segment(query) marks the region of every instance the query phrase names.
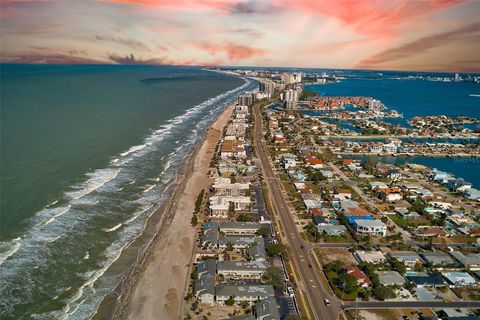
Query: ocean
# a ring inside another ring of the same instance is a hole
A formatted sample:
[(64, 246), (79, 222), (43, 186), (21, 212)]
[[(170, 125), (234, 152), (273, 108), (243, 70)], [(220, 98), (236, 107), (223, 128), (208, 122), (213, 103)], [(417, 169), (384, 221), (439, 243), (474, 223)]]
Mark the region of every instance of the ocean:
[(119, 257), (126, 246), (143, 233), (146, 220), (165, 199), (165, 190), (173, 181), (182, 162), (202, 139), (209, 124), (238, 94), (256, 88), (255, 81), (207, 71), (191, 67), (89, 65), (1, 65), (1, 194), (0, 277), (0, 318), (5, 319), (88, 319), (93, 316), (103, 297), (115, 288), (124, 270), (107, 270)]
[[(407, 120), (417, 115), (422, 116), (442, 114), (452, 116), (457, 115), (472, 116), (480, 119), (480, 84), (469, 82), (443, 82), (420, 80), (407, 80), (398, 76), (406, 77), (406, 73), (390, 72), (385, 71), (380, 76), (370, 71), (350, 71), (347, 78), (342, 80), (338, 83), (307, 85), (305, 89), (317, 92), (322, 95), (329, 96), (369, 96), (379, 100), (390, 109), (394, 109), (403, 114), (403, 119), (394, 119), (405, 126)], [(476, 188), (480, 188), (480, 158), (464, 158), (414, 157), (407, 160), (411, 163), (417, 163), (451, 173), (457, 177), (461, 177), (473, 184)], [(379, 160), (402, 163), (406, 160), (400, 158), (396, 159), (384, 157)], [(459, 143), (458, 139), (449, 141)], [(436, 140), (443, 143), (447, 140)], [(475, 140), (469, 143), (479, 143)]]

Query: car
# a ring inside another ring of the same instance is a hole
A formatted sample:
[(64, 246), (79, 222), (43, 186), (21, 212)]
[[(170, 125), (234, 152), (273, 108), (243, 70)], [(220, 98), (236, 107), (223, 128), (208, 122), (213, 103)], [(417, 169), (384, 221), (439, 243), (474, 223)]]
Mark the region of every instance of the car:
[(405, 315), (403, 315), (402, 318), (404, 320), (409, 320), (409, 317)]
[(292, 297), (294, 296), (294, 290), (293, 288), (289, 286), (288, 288), (287, 286), (287, 291), (289, 296)]
[(331, 305), (329, 299), (324, 299), (324, 302), (326, 306), (330, 306)]

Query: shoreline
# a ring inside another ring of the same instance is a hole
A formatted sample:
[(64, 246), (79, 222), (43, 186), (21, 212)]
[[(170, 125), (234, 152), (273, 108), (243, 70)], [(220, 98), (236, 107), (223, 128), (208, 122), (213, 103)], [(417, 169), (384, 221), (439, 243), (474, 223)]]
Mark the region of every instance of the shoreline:
[[(166, 189), (167, 197), (145, 222), (145, 230), (126, 250), (134, 251), (138, 248), (135, 260), (114, 290), (104, 297), (93, 319), (111, 318), (116, 319), (158, 319), (159, 314), (163, 313), (161, 319), (177, 319), (180, 314), (181, 301), (188, 277), (188, 271), (182, 275), (182, 264), (176, 263), (175, 259), (185, 260), (187, 267), (191, 261), (196, 233), (196, 228), (190, 225), (190, 221), (196, 195), (206, 186), (199, 187), (208, 181), (205, 177), (208, 173), (210, 161), (214, 153), (210, 149), (215, 148), (223, 132), (223, 128), (230, 117), (234, 104), (230, 104), (214, 119), (205, 132), (201, 141), (185, 159), (177, 172), (175, 180)], [(162, 274), (155, 272), (162, 263), (169, 265), (176, 278), (164, 269)], [(183, 280), (183, 284), (164, 288), (161, 284), (167, 284), (172, 279)], [(183, 253), (178, 256), (178, 248), (172, 244), (174, 236), (180, 240), (180, 248)], [(187, 183), (198, 187), (189, 187), (189, 191), (185, 190)], [(171, 256), (170, 262), (164, 256)], [(209, 158), (205, 166), (205, 158)], [(181, 288), (182, 292), (176, 291)], [(164, 258), (159, 261), (159, 257)]]

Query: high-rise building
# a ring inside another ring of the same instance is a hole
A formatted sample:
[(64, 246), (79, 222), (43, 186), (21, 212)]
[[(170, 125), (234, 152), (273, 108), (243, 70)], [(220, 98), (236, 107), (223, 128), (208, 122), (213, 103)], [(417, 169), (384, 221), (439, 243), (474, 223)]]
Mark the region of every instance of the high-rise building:
[(256, 93), (252, 92), (248, 92), (244, 94), (239, 96), (237, 99), (237, 105), (244, 106), (248, 106), (254, 103), (256, 99)]
[(275, 89), (275, 83), (272, 81), (268, 80), (264, 80), (264, 81), (259, 82), (259, 91), (263, 93), (265, 93), (270, 96), (274, 91)]
[(294, 89), (287, 89), (289, 90), (285, 90), (282, 94), (281, 97), (285, 107), (288, 109), (296, 108), (298, 101), (298, 91)]

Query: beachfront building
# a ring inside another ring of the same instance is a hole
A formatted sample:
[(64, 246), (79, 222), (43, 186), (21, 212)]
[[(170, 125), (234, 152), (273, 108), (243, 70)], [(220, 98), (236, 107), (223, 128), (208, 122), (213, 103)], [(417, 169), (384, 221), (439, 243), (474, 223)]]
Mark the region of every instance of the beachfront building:
[(231, 158), (239, 159), (243, 159), (247, 157), (245, 146), (243, 142), (238, 140), (224, 140), (221, 147), (220, 154), (221, 158), (225, 160), (226, 159), (233, 159)]
[(231, 297), (237, 302), (244, 301), (252, 303), (256, 301), (274, 297), (275, 293), (272, 285), (237, 285), (221, 284), (216, 287), (216, 302), (223, 304)]
[(222, 232), (227, 235), (253, 235), (262, 227), (262, 223), (250, 222), (234, 222), (228, 221), (230, 222), (224, 222), (219, 224), (220, 232)]
[(357, 219), (353, 221), (353, 225), (355, 230), (357, 234), (362, 235), (380, 236), (385, 237), (387, 232), (387, 226), (382, 222), (378, 220), (363, 220)]
[(266, 271), (269, 265), (266, 261), (219, 261), (217, 265), (217, 274), (225, 277), (236, 278), (256, 278), (260, 279)]
[(243, 196), (247, 195), (250, 187), (250, 183), (232, 183), (230, 178), (226, 178), (222, 177), (223, 178), (217, 178), (214, 183), (212, 187), (214, 190), (216, 195), (223, 196)]
[(210, 207), (210, 216), (217, 218), (228, 218), (228, 215), (230, 207), (230, 203), (233, 203), (233, 207), (234, 211), (238, 211), (245, 210), (249, 206), (251, 202), (250, 197), (240, 196), (214, 196), (209, 199), (210, 204), (209, 209)]
[(216, 276), (217, 260), (208, 259), (208, 260), (201, 261), (197, 264), (196, 268), (197, 272), (197, 279), (194, 285), (194, 294), (197, 299), (203, 303), (210, 304), (214, 303), (215, 291), (215, 280)]

